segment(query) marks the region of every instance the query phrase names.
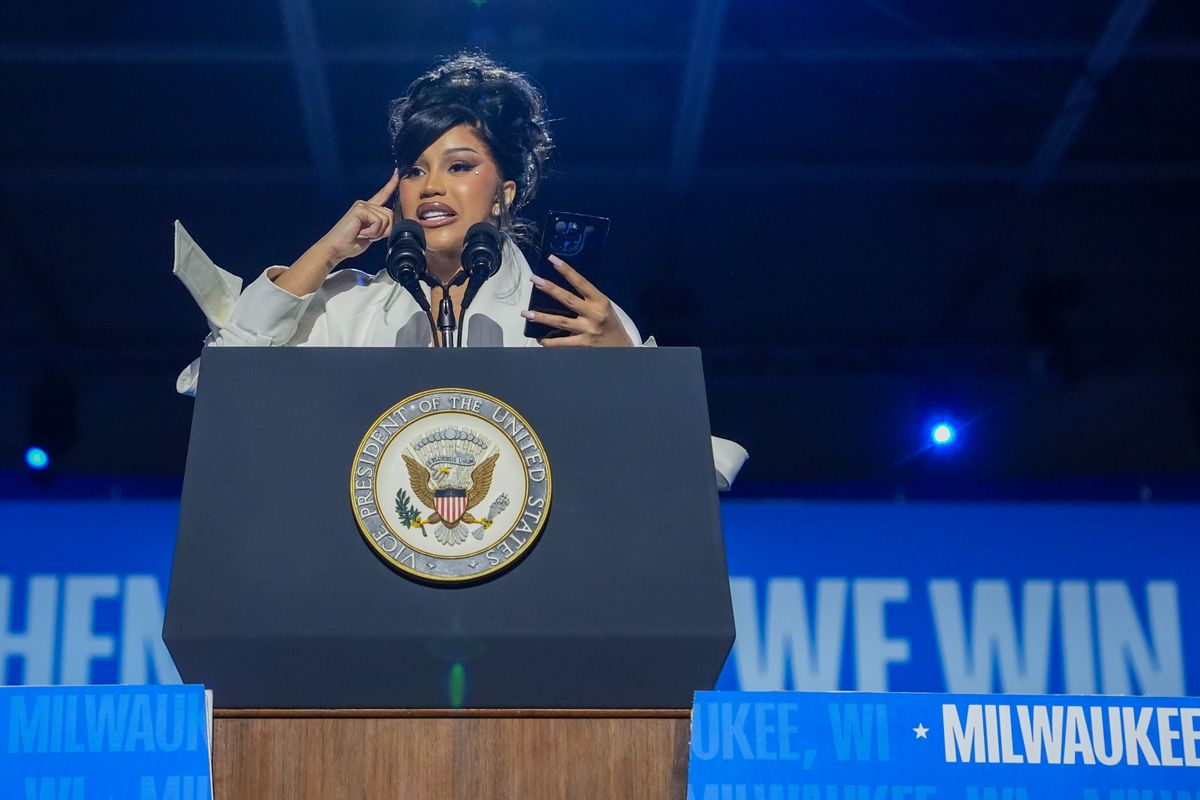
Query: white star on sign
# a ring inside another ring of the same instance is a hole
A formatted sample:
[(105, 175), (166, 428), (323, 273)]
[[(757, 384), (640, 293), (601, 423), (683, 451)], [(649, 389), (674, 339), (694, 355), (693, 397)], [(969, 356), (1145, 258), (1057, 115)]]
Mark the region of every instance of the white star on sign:
[(912, 729), (915, 733), (917, 739), (927, 739), (927, 734), (929, 729), (922, 725), (924, 724), (919, 722), (918, 726)]

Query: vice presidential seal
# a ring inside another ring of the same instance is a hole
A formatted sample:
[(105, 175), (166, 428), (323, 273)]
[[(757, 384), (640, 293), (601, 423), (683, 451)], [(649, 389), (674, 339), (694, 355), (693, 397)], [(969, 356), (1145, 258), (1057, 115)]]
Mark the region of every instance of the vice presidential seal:
[(430, 390), (404, 399), (376, 419), (358, 447), (351, 472), (351, 498), (357, 523), (368, 545), (392, 567), (427, 581), (456, 582), (476, 579), (510, 567), (530, 548), (542, 529), (552, 496), (550, 468), (539, 438), (519, 414), (498, 399), (470, 390), (446, 388)]

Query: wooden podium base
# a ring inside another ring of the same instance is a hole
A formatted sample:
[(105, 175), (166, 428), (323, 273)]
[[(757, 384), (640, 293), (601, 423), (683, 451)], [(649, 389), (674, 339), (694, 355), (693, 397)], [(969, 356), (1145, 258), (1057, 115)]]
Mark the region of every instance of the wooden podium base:
[(686, 796), (689, 712), (685, 710), (263, 710), (217, 709), (214, 714), (214, 797), (220, 800), (382, 800), (531, 800), (577, 798), (600, 800), (682, 800)]

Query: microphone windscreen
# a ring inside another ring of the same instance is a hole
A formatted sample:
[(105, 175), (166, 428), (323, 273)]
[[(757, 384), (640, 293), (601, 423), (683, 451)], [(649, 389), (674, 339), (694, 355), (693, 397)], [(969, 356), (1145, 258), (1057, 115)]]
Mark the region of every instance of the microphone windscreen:
[(500, 234), (498, 228), (492, 223), (485, 221), (481, 221), (472, 225), (468, 230), (465, 238), (470, 239), (476, 236), (486, 236), (494, 242), (498, 247), (500, 239)]
[(388, 251), (385, 262), (385, 268), (392, 278), (403, 285), (410, 286), (419, 279), (425, 268), (425, 249), (426, 243), (423, 229), (416, 221), (404, 219), (395, 221), (389, 239)]
[(465, 270), (473, 275), (486, 271), (486, 277), (494, 276), (501, 266), (501, 237), (498, 228), (490, 222), (482, 221), (476, 223), (469, 228), (464, 239), (464, 248), (462, 256), (462, 263)]
[(389, 248), (393, 247), (396, 243), (406, 238), (414, 239), (421, 250), (426, 249), (426, 242), (424, 230), (416, 221), (408, 219), (395, 220), (389, 239)]

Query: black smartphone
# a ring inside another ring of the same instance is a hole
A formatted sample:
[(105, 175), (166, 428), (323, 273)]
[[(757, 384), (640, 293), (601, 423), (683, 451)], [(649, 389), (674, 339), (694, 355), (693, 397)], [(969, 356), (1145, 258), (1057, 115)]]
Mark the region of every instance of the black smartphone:
[[(548, 211), (542, 233), (541, 246), (530, 267), (535, 274), (577, 295), (574, 289), (546, 258), (553, 253), (590, 280), (594, 280), (602, 264), (603, 248), (609, 229), (610, 219), (567, 212)], [(532, 290), (529, 310), (573, 317), (578, 316), (555, 299), (535, 286)], [(526, 337), (541, 339), (548, 336), (569, 335), (562, 330), (532, 321), (526, 321), (524, 333)]]

